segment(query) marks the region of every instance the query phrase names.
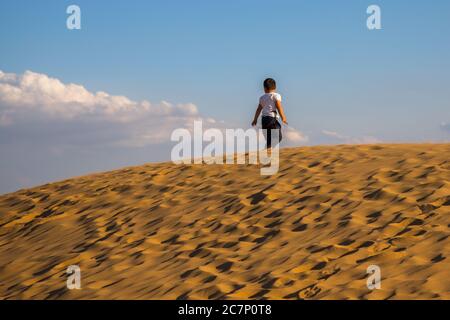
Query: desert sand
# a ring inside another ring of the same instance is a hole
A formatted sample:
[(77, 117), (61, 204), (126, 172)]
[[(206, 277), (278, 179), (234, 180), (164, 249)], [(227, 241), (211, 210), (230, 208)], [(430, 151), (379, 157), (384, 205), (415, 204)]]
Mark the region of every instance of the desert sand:
[[(0, 299), (450, 299), (450, 242), (450, 144), (397, 145), (325, 146), (281, 149), (280, 172), (273, 176), (261, 176), (257, 165), (177, 165), (170, 163), (150, 164), (70, 179), (0, 196)], [(66, 289), (66, 268), (72, 264), (81, 267), (81, 290)], [(368, 290), (366, 268), (377, 264), (381, 269), (381, 290)]]

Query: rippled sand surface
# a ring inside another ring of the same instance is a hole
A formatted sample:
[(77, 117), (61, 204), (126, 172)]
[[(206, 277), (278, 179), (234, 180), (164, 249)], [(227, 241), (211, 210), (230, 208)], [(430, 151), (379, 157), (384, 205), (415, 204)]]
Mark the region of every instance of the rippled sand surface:
[[(176, 165), (169, 163), (151, 164), (71, 179), (0, 196), (0, 299), (339, 299), (450, 299), (449, 229), (450, 225), (450, 144), (427, 144), (423, 145), (389, 145), (309, 147), (281, 150), (280, 172), (273, 176), (261, 176), (258, 165)], [(66, 289), (66, 268), (71, 265), (79, 265), (81, 269), (81, 290)], [(371, 265), (379, 265), (382, 277), (381, 289), (371, 291), (366, 287), (367, 269)]]

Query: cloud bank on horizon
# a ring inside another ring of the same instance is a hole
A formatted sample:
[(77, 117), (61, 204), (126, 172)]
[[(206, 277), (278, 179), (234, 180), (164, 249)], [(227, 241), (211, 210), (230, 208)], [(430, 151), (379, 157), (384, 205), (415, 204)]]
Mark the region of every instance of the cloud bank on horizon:
[[(50, 77), (44, 74), (27, 71), (20, 75), (0, 71), (0, 126), (6, 127), (14, 127), (24, 125), (38, 126), (46, 122), (48, 130), (52, 128), (51, 124), (58, 123), (72, 124), (77, 123), (86, 131), (90, 126), (94, 132), (100, 126), (107, 124), (112, 127), (116, 127), (118, 134), (112, 135), (110, 143), (128, 144), (132, 146), (141, 146), (164, 142), (165, 138), (164, 132), (170, 137), (169, 131), (175, 126), (181, 126), (186, 122), (191, 119), (200, 117), (197, 106), (191, 103), (181, 104), (173, 104), (165, 101), (155, 104), (145, 100), (137, 102), (125, 96), (111, 95), (102, 91), (92, 93), (80, 84), (66, 84), (55, 78)], [(91, 141), (96, 141), (94, 133), (91, 137)], [(73, 129), (69, 134), (74, 134)], [(103, 138), (100, 143), (105, 143)]]
[(380, 143), (383, 141), (375, 137), (371, 136), (353, 137), (341, 134), (337, 132), (333, 131), (326, 130), (322, 130), (322, 134), (333, 139), (336, 139), (337, 142), (347, 144), (373, 144)]

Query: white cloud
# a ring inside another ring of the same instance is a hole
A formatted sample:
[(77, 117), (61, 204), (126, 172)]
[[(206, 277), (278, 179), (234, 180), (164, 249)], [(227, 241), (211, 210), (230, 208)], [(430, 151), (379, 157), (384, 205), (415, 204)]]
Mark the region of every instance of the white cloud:
[[(22, 74), (6, 73), (0, 71), (0, 126), (3, 130), (12, 130), (37, 133), (49, 136), (52, 131), (57, 132), (60, 140), (66, 138), (67, 144), (80, 140), (82, 145), (88, 139), (90, 144), (114, 145), (140, 147), (151, 144), (156, 144), (169, 141), (171, 131), (195, 119), (201, 119), (197, 106), (192, 103), (185, 103), (173, 104), (164, 100), (155, 104), (145, 100), (141, 101), (135, 101), (125, 96), (109, 94), (103, 91), (91, 92), (81, 85), (71, 83), (67, 84), (55, 78), (50, 77), (44, 74), (27, 71)], [(213, 123), (214, 119), (209, 119), (207, 123)], [(32, 139), (39, 139), (36, 135)], [(4, 134), (3, 141), (6, 139)]]
[(297, 144), (306, 142), (309, 140), (307, 136), (306, 136), (301, 132), (291, 127), (287, 127), (287, 128), (283, 134), (285, 136), (289, 143), (293, 144)]
[(450, 133), (450, 123), (443, 122), (440, 126), (442, 130), (446, 131), (446, 132)]
[(348, 144), (372, 144), (381, 143), (382, 141), (375, 137), (371, 136), (354, 137), (343, 135), (337, 132), (333, 131), (326, 130), (322, 130), (322, 134), (337, 140), (343, 143)]
[(344, 136), (338, 133), (333, 131), (323, 130), (322, 129), (322, 133), (327, 136), (342, 140), (348, 139), (348, 137), (346, 136)]
[(0, 104), (1, 119), (5, 122), (4, 117), (8, 117), (9, 122), (19, 120), (32, 114), (39, 114), (56, 119), (79, 119), (85, 117), (106, 119), (110, 121), (125, 122), (133, 121), (147, 115), (158, 116), (194, 116), (198, 114), (197, 107), (191, 103), (174, 105), (165, 101), (155, 105), (146, 100), (138, 102), (132, 100), (125, 96), (113, 95), (100, 91), (94, 93), (89, 91), (81, 85), (71, 83), (66, 85), (59, 80), (43, 74), (28, 71), (20, 75), (0, 71)]

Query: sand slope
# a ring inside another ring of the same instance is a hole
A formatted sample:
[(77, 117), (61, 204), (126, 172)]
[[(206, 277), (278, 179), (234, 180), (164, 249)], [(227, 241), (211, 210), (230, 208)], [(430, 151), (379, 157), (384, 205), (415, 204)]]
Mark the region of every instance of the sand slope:
[[(180, 166), (168, 163), (146, 165), (72, 179), (0, 196), (0, 298), (83, 299), (153, 299), (198, 298), (344, 299), (450, 299), (449, 227), (450, 221), (450, 144), (428, 145), (391, 145), (311, 147), (282, 150), (280, 172), (274, 176), (261, 176), (256, 165), (204, 165)], [(69, 291), (66, 287), (66, 267), (73, 264), (80, 265), (82, 274), (82, 289)], [(372, 264), (380, 265), (382, 273), (382, 289), (371, 291), (366, 288), (366, 268)]]

